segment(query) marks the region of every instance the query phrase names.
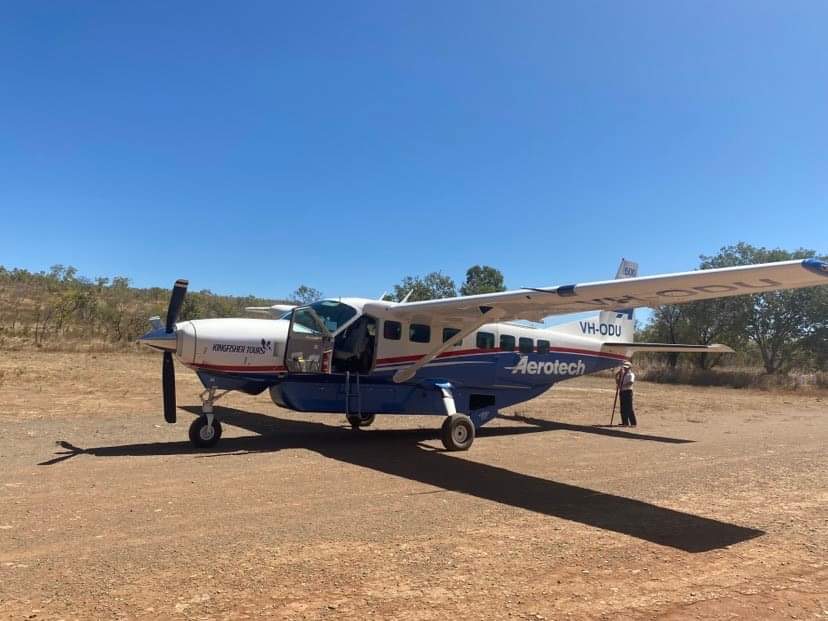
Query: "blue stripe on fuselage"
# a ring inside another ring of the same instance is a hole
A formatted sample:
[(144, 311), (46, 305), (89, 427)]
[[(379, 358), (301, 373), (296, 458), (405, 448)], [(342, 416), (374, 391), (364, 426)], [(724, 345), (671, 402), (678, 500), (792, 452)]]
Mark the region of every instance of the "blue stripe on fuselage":
[[(438, 359), (419, 370), (414, 380), (404, 384), (395, 384), (392, 378), (397, 369), (411, 365), (412, 361), (385, 364), (360, 378), (363, 403), (364, 411), (384, 412), (443, 413), (443, 404), (436, 391), (429, 389), (435, 381), (448, 382), (455, 387), (458, 400), (467, 403), (470, 392), (490, 394), (496, 397), (498, 408), (532, 399), (557, 382), (619, 366), (621, 359), (596, 352), (568, 352), (552, 351), (547, 354), (492, 351)], [(197, 370), (203, 385), (257, 394), (273, 386), (277, 400), (287, 407), (302, 411), (342, 412), (345, 404), (345, 374), (305, 374), (222, 372)]]

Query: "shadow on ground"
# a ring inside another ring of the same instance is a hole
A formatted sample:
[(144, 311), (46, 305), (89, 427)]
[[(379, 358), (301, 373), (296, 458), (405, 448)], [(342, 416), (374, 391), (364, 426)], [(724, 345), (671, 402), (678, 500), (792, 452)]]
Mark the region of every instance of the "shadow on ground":
[[(281, 419), (231, 408), (217, 408), (216, 412), (222, 422), (248, 430), (258, 435), (222, 439), (214, 449), (200, 453), (187, 442), (164, 442), (81, 448), (65, 441), (57, 442), (65, 450), (38, 465), (50, 466), (79, 455), (105, 457), (191, 454), (198, 457), (213, 457), (301, 448), (314, 451), (326, 457), (437, 487), (622, 534), (692, 553), (704, 552), (736, 544), (763, 535), (762, 531), (657, 506), (650, 503), (545, 479), (463, 459), (463, 454), (440, 451), (421, 443), (438, 437), (437, 429), (357, 431), (313, 422)], [(647, 441), (682, 443), (690, 441), (603, 428), (565, 424), (515, 416), (502, 419), (531, 425), (484, 428), (478, 433), (480, 438), (561, 430), (577, 431)], [(200, 415), (199, 407), (185, 407), (191, 414)]]

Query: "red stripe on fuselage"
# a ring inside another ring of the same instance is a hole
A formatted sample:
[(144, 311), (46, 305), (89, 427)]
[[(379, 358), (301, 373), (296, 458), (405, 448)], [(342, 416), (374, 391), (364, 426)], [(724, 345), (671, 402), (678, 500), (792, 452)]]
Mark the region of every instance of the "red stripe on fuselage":
[[(550, 355), (558, 353), (570, 353), (605, 358), (615, 359), (623, 361), (627, 359), (624, 355), (597, 351), (571, 348), (557, 347), (542, 355)], [(435, 359), (440, 359), (460, 356), (481, 354), (514, 353), (522, 353), (517, 350), (504, 350), (500, 348), (483, 349), (477, 348), (463, 350), (449, 351), (441, 354)], [(424, 354), (411, 355), (378, 359), (376, 364), (389, 364), (415, 361), (420, 359)]]
[(215, 365), (199, 363), (201, 364), (196, 364), (186, 365), (199, 370), (207, 370), (225, 372), (278, 372), (287, 370), (284, 366), (271, 366), (273, 365), (262, 366)]
[[(268, 365), (262, 366), (218, 365), (201, 363), (186, 365), (199, 370), (226, 372), (276, 373), (286, 371), (286, 367), (280, 365), (276, 366)], [(521, 353), (517, 350), (503, 350), (499, 348), (485, 349), (474, 348), (462, 350), (444, 352), (435, 359), (443, 359), (482, 354), (517, 353)], [(559, 353), (570, 353), (623, 361), (627, 359), (623, 355), (596, 351), (558, 347), (544, 355), (551, 355)], [(382, 365), (397, 364), (407, 362), (413, 362), (420, 359), (424, 354), (419, 354), (378, 359), (376, 365)]]

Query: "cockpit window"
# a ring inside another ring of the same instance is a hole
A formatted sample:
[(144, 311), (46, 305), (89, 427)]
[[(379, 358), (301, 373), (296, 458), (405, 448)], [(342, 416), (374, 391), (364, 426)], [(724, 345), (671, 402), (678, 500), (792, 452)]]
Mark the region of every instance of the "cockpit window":
[(326, 329), (333, 334), (355, 316), (357, 311), (353, 307), (337, 301), (327, 300), (322, 300), (309, 305), (324, 323)]
[(323, 320), (317, 316), (317, 314), (307, 307), (293, 310), (292, 323), (292, 331), (295, 333), (301, 333), (319, 336), (323, 336), (325, 332), (323, 325)]

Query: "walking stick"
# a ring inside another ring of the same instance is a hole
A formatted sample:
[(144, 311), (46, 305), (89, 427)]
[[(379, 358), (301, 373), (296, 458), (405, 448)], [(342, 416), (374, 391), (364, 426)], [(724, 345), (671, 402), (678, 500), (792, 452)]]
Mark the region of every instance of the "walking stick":
[(621, 381), (623, 380), (623, 376), (617, 380), (617, 384), (615, 396), (611, 415), (610, 426), (613, 424), (614, 416), (614, 412), (615, 412), (618, 399), (620, 391)]
[(620, 382), (615, 388), (615, 398), (612, 402), (612, 416), (610, 416), (610, 427), (612, 427), (612, 422), (615, 418), (615, 406), (618, 402), (618, 394), (622, 388)]

